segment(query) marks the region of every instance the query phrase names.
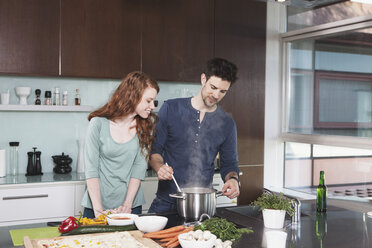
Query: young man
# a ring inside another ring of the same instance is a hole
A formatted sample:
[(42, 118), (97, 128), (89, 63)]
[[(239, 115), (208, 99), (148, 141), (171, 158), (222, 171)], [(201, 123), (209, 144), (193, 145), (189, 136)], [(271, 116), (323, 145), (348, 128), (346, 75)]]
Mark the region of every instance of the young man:
[(156, 127), (157, 130), (155, 140), (152, 147), (152, 154), (150, 160), (150, 164), (157, 174), (159, 181), (156, 197), (150, 207), (149, 212), (161, 213), (177, 211), (176, 198), (171, 198), (169, 194), (178, 192), (176, 186), (172, 179), (173, 174), (181, 188), (192, 187), (211, 187), (214, 173), (214, 161), (218, 151), (220, 156), (220, 170), (221, 176), (225, 183), (222, 190), (227, 197), (234, 198), (239, 195), (239, 176), (237, 149), (237, 132), (234, 120), (217, 105), (226, 94), (232, 83), (236, 81), (237, 67), (232, 63), (222, 58), (215, 58), (208, 61), (205, 72), (201, 74), (201, 89), (197, 95), (191, 98), (182, 98), (169, 100), (165, 102), (158, 113), (159, 121)]

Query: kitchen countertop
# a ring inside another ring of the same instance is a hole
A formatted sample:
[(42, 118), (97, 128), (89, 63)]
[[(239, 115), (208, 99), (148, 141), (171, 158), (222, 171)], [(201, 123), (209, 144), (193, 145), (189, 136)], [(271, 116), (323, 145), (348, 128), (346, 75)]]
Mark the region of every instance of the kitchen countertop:
[[(329, 205), (326, 215), (322, 220), (318, 218), (319, 228), (325, 230), (321, 246), (331, 248), (335, 247), (340, 248), (347, 248), (354, 247), (363, 248), (372, 247), (372, 218), (367, 217), (367, 213), (353, 211), (331, 205)], [(316, 227), (317, 215), (315, 209), (315, 201), (307, 201), (302, 203), (302, 213), (305, 215), (301, 217), (300, 224), (291, 225), (289, 218), (286, 221), (285, 228), (278, 230), (287, 233), (286, 247), (320, 247), (320, 241), (316, 235)], [(239, 248), (267, 247), (267, 237), (269, 229), (265, 229), (261, 217), (248, 217), (238, 213), (243, 206), (237, 207), (217, 208), (216, 216), (225, 218), (235, 223), (240, 227), (246, 227), (254, 229), (254, 233), (248, 234), (244, 234), (240, 240), (232, 247)], [(8, 230), (38, 227), (45, 227), (46, 223), (32, 224), (4, 227), (0, 227), (0, 247), (13, 247), (10, 235)], [(182, 224), (183, 220), (175, 213), (169, 213), (161, 215), (168, 216), (169, 220), (167, 227)]]
[[(46, 173), (42, 174), (44, 175), (25, 176), (25, 174), (19, 174), (16, 176), (8, 176), (0, 178), (0, 186), (3, 185), (14, 185), (18, 184), (37, 183), (42, 183), (65, 182), (67, 183), (72, 182), (84, 182), (85, 180), (85, 173), (78, 173), (74, 171), (73, 172), (66, 174), (57, 174), (52, 172)], [(156, 174), (153, 170), (150, 170), (146, 171), (146, 176), (145, 180), (152, 180), (157, 178)]]

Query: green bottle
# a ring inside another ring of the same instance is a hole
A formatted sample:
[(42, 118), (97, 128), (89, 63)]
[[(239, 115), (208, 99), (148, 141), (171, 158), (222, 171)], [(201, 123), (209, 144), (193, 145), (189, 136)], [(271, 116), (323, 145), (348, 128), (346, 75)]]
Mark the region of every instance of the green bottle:
[(320, 177), (319, 184), (317, 188), (317, 198), (316, 202), (317, 206), (317, 212), (326, 212), (327, 210), (327, 186), (326, 188), (325, 182), (324, 171), (320, 171)]
[(316, 235), (320, 243), (320, 248), (323, 248), (323, 242), (325, 237), (327, 233), (327, 213), (325, 212), (317, 212), (316, 215)]

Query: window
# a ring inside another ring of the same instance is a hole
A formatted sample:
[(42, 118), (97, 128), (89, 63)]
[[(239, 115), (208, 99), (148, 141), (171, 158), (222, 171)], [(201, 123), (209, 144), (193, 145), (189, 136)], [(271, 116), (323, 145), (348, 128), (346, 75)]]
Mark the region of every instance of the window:
[(284, 151), (283, 184), (285, 188), (313, 194), (318, 184), (320, 170), (325, 171), (326, 183), (329, 188), (330, 195), (345, 196), (372, 197), (372, 14), (372, 5), (347, 2), (343, 2), (312, 10), (301, 10), (291, 7), (287, 7), (287, 33), (282, 33), (283, 75), (284, 90), (283, 101), (284, 107), (282, 124), (282, 137), (284, 141)]

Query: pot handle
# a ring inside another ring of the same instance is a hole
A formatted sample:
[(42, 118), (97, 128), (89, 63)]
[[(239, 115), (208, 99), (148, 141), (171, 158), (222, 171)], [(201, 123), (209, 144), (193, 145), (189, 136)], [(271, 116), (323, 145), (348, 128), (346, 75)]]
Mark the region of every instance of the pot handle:
[(223, 196), (223, 192), (221, 191), (217, 191), (216, 193), (216, 197)]
[(169, 194), (169, 196), (174, 198), (181, 199), (185, 200), (187, 198), (185, 196), (176, 194)]

